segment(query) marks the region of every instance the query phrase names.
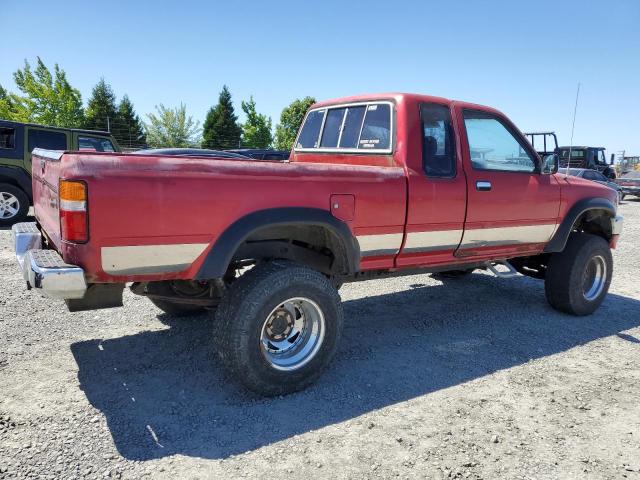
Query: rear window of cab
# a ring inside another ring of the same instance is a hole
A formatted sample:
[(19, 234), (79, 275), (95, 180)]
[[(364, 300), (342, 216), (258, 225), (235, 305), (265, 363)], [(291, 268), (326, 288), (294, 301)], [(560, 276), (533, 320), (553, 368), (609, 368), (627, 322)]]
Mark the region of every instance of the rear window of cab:
[(374, 153), (390, 153), (392, 149), (393, 119), (393, 111), (391, 102), (364, 102), (345, 105), (339, 105), (311, 110), (306, 117), (295, 144), (295, 151), (364, 153), (368, 151)]

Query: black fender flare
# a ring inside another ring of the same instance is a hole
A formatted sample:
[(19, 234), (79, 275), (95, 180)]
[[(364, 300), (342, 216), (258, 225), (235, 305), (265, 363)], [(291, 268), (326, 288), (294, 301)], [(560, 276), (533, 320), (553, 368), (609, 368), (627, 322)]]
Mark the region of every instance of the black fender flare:
[(32, 203), (32, 180), (30, 175), (26, 171), (21, 168), (17, 167), (0, 166), (0, 183), (7, 183), (15, 185), (25, 192), (29, 199), (30, 203)]
[(557, 229), (554, 235), (545, 248), (545, 253), (563, 252), (570, 234), (575, 223), (584, 213), (590, 210), (603, 210), (608, 212), (612, 218), (616, 216), (616, 208), (609, 200), (602, 198), (587, 198), (578, 201), (571, 207), (564, 219)]
[(322, 209), (302, 207), (284, 207), (267, 209), (254, 212), (240, 218), (230, 225), (216, 240), (196, 275), (196, 279), (204, 280), (222, 278), (226, 272), (235, 252), (251, 234), (263, 228), (268, 227), (299, 225), (318, 226), (326, 228), (336, 236), (342, 243), (345, 250), (348, 272), (344, 273), (354, 273), (359, 270), (360, 252), (358, 242), (347, 225), (330, 214), (330, 212)]

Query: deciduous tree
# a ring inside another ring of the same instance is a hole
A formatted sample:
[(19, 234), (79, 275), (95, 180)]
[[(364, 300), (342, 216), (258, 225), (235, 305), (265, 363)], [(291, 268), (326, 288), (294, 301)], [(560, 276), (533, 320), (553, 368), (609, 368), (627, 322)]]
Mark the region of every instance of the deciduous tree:
[(308, 96), (302, 99), (296, 99), (288, 106), (283, 109), (280, 118), (280, 123), (276, 126), (275, 141), (275, 148), (282, 150), (291, 150), (298, 131), (306, 113), (310, 106), (316, 102), (315, 98)]
[(20, 97), (10, 93), (0, 85), (0, 119), (24, 122), (29, 121), (25, 107), (21, 101)]
[(30, 65), (26, 59), (24, 69), (18, 69), (14, 74), (14, 81), (24, 96), (19, 99), (27, 121), (62, 127), (79, 127), (83, 125), (84, 115), (81, 96), (80, 92), (71, 86), (66, 77), (66, 73), (55, 63), (53, 75), (38, 56), (36, 69), (32, 70)]
[(241, 106), (247, 118), (246, 122), (242, 126), (242, 146), (249, 148), (259, 148), (264, 149), (268, 148), (272, 145), (273, 139), (271, 131), (272, 127), (272, 120), (265, 115), (257, 113), (255, 100), (251, 96), (248, 102), (242, 101)]
[(183, 103), (178, 107), (172, 109), (160, 104), (156, 109), (156, 114), (146, 114), (149, 121), (144, 123), (145, 132), (148, 145), (152, 147), (192, 147), (197, 145), (200, 141), (200, 133), (199, 122), (194, 121), (186, 112), (186, 107)]

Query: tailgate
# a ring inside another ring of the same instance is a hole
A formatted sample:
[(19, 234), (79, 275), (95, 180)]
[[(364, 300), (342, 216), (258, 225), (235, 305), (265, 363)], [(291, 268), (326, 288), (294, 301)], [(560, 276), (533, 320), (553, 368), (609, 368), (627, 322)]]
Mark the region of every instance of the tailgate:
[(39, 149), (34, 149), (32, 156), (32, 176), (33, 200), (35, 216), (45, 233), (59, 251), (60, 245), (60, 231), (59, 208), (58, 189), (59, 177), (61, 169), (61, 159), (64, 152)]

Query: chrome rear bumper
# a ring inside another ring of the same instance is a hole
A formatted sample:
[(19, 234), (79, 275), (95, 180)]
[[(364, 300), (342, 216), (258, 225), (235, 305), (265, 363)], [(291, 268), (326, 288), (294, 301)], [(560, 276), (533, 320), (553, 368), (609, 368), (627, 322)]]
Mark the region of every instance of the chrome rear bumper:
[(12, 230), (16, 260), (22, 272), (28, 288), (36, 288), (44, 295), (51, 298), (64, 299), (82, 299), (87, 289), (83, 270), (78, 266), (67, 264), (56, 251), (42, 248), (42, 238), (35, 222), (26, 222), (13, 225)]

